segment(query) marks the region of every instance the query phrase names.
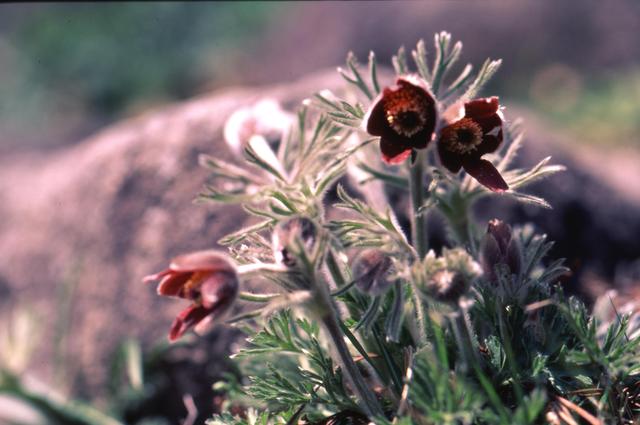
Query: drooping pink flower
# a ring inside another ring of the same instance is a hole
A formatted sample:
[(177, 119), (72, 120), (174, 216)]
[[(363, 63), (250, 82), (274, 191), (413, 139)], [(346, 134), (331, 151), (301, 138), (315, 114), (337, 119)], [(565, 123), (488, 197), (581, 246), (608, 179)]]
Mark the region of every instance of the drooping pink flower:
[(237, 155), (241, 155), (243, 150), (249, 143), (252, 138), (258, 137), (263, 139), (265, 144), (272, 148), (286, 138), (291, 127), (295, 121), (295, 117), (292, 113), (285, 111), (276, 99), (264, 98), (252, 105), (240, 108), (233, 113), (226, 121), (224, 127), (224, 139), (231, 150)]
[(211, 321), (219, 318), (231, 307), (238, 293), (239, 282), (236, 270), (231, 261), (225, 255), (213, 250), (205, 250), (179, 256), (173, 259), (167, 269), (155, 274), (147, 276), (143, 279), (144, 283), (160, 280), (157, 290), (159, 295), (183, 298), (192, 301), (191, 305), (181, 312), (173, 322), (168, 338), (172, 342), (178, 339), (188, 330), (197, 326), (201, 328)]
[(464, 104), (464, 116), (449, 124), (440, 131), (437, 144), (439, 155), (442, 165), (455, 174), (462, 168), (484, 186), (495, 192), (501, 192), (509, 189), (507, 184), (492, 163), (482, 158), (483, 155), (496, 151), (502, 142), (503, 138), (502, 124), (503, 120), (499, 107), (498, 97), (491, 97), (472, 100)]
[(363, 122), (367, 132), (374, 136), (380, 136), (380, 147), (383, 160), (390, 164), (398, 164), (404, 162), (415, 149), (425, 149), (432, 138), (437, 118), (436, 102), (427, 85), (423, 80), (415, 76), (403, 76), (398, 79), (395, 86), (385, 88), (381, 94), (374, 100)]

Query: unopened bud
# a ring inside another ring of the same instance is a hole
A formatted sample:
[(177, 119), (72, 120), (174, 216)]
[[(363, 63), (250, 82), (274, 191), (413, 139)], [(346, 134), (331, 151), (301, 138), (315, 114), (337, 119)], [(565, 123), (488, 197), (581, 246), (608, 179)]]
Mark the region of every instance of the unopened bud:
[(447, 303), (457, 303), (460, 298), (468, 291), (471, 281), (459, 272), (445, 269), (436, 272), (431, 277), (426, 286), (427, 295), (440, 302)]
[(389, 256), (379, 249), (368, 249), (361, 252), (356, 258), (353, 264), (352, 271), (356, 285), (361, 292), (374, 296), (380, 295), (386, 292), (393, 282), (390, 278), (392, 267), (392, 262)]
[(496, 266), (501, 264), (507, 266), (511, 274), (519, 274), (521, 270), (521, 250), (517, 240), (512, 237), (512, 230), (509, 225), (497, 219), (489, 221), (486, 234), (482, 239), (480, 251), (482, 269), (486, 277), (491, 281), (497, 281), (496, 271), (495, 273)]
[(316, 226), (313, 221), (305, 217), (295, 217), (283, 222), (279, 223), (274, 230), (272, 236), (272, 245), (275, 261), (290, 267), (295, 267), (296, 263), (296, 259), (291, 250), (297, 239), (301, 242), (303, 247), (307, 252), (311, 252), (315, 243), (317, 234)]

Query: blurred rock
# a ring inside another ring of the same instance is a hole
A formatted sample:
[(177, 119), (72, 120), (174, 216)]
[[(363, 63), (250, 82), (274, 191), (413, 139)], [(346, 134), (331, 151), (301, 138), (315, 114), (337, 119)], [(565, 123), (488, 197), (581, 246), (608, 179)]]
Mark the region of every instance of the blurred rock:
[[(106, 376), (106, 365), (115, 345), (125, 337), (139, 338), (148, 345), (165, 339), (174, 316), (185, 306), (181, 301), (162, 299), (156, 295), (155, 285), (142, 285), (141, 277), (166, 267), (173, 256), (189, 251), (214, 247), (219, 237), (240, 227), (244, 216), (238, 209), (192, 203), (209, 174), (198, 165), (198, 154), (206, 153), (222, 158), (232, 157), (222, 139), (222, 128), (227, 117), (238, 107), (251, 104), (263, 96), (280, 97), (288, 108), (328, 82), (326, 74), (299, 82), (257, 90), (245, 89), (228, 90), (163, 109), (111, 126), (73, 147), (49, 153), (22, 154), (0, 158), (0, 267), (0, 293), (13, 304), (30, 306), (38, 315), (46, 332), (34, 361), (39, 372), (52, 376), (62, 366), (54, 362), (54, 348), (68, 354), (67, 363), (77, 375), (70, 378), (92, 393), (99, 393)], [(69, 338), (59, 341), (68, 325)]]
[[(69, 338), (63, 340), (76, 385), (85, 394), (100, 394), (108, 373), (106, 365), (114, 346), (125, 337), (139, 338), (147, 346), (165, 338), (174, 315), (184, 306), (182, 302), (156, 297), (155, 285), (145, 286), (140, 281), (143, 275), (162, 269), (171, 257), (184, 252), (213, 247), (220, 236), (241, 226), (245, 216), (239, 209), (191, 203), (207, 178), (207, 171), (197, 165), (198, 154), (207, 153), (224, 159), (231, 156), (222, 140), (223, 121), (238, 107), (248, 105), (265, 96), (276, 97), (292, 110), (303, 98), (320, 89), (343, 86), (332, 70), (299, 81), (271, 87), (230, 89), (191, 100), (117, 124), (70, 148), (54, 152), (0, 158), (0, 273), (11, 290), (2, 292), (15, 304), (28, 304), (37, 312), (47, 333), (35, 360), (35, 370), (45, 377), (59, 366), (52, 361), (61, 326), (68, 324)], [(620, 162), (606, 163), (613, 153), (600, 154), (592, 166), (579, 152), (556, 139), (548, 128), (534, 121), (527, 123), (529, 138), (521, 162), (530, 165), (551, 153), (557, 162), (567, 165), (570, 171), (539, 185), (532, 191), (547, 198), (556, 209), (547, 211), (520, 206), (511, 201), (488, 199), (479, 210), (480, 219), (498, 217), (515, 224), (531, 220), (558, 241), (557, 254), (567, 256), (574, 267), (588, 266), (609, 278), (618, 261), (640, 257), (640, 196), (621, 187), (607, 167), (631, 181), (638, 181), (637, 168), (623, 170)]]

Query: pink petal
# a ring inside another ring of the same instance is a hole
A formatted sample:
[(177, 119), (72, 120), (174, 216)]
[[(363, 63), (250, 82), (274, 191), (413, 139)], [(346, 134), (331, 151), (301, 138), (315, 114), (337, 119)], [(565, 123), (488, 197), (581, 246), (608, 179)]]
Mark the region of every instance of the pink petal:
[(171, 269), (166, 269), (156, 274), (148, 275), (142, 278), (143, 283), (152, 283), (172, 273)]
[(180, 293), (185, 283), (191, 278), (193, 273), (189, 272), (180, 273), (174, 272), (173, 273), (165, 277), (160, 283), (157, 288), (157, 294), (165, 296), (180, 296)]
[(191, 305), (177, 316), (171, 327), (169, 335), (169, 341), (174, 342), (187, 332), (187, 331), (195, 326), (209, 315), (211, 311), (201, 306)]
[(389, 164), (393, 165), (403, 163), (411, 154), (412, 148), (402, 144), (395, 143), (386, 138), (381, 138), (380, 143), (380, 147), (383, 161)]
[(227, 310), (227, 308), (231, 306), (238, 292), (239, 283), (236, 275), (228, 273), (217, 273), (204, 281), (200, 289), (201, 293), (203, 307), (215, 312), (216, 316)]
[(497, 192), (501, 192), (508, 190), (508, 186), (498, 171), (491, 162), (483, 159), (476, 159), (465, 162), (463, 165), (465, 171), (483, 185), (492, 191)]
[(215, 250), (205, 250), (190, 253), (179, 256), (173, 259), (170, 265), (170, 269), (177, 272), (205, 271), (212, 270), (229, 271), (233, 272), (234, 268), (227, 256)]

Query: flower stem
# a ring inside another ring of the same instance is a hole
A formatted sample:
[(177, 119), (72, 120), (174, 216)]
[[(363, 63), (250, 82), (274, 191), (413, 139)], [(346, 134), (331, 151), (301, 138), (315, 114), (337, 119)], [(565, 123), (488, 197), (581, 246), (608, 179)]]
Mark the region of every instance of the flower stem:
[(316, 294), (314, 301), (318, 303), (318, 311), (322, 312), (321, 320), (327, 333), (332, 341), (339, 359), (343, 372), (351, 384), (364, 412), (371, 418), (378, 416), (382, 416), (383, 412), (377, 400), (375, 395), (364, 379), (361, 373), (353, 359), (344, 339), (344, 335), (341, 330), (339, 314), (333, 303), (327, 287), (320, 282), (316, 282), (314, 286)]
[(372, 418), (383, 414), (375, 395), (368, 386), (361, 374), (350, 353), (338, 324), (336, 317), (330, 313), (322, 319), (326, 330), (332, 339), (342, 367), (345, 374), (354, 387), (354, 391), (359, 399), (363, 409), (368, 416)]
[(461, 369), (464, 374), (468, 373), (471, 368), (478, 370), (479, 368), (479, 362), (476, 353), (476, 348), (471, 337), (463, 308), (458, 308), (456, 312), (452, 314), (452, 323), (455, 336), (458, 347), (462, 355), (462, 365)]
[(409, 165), (411, 204), (411, 210), (410, 214), (412, 243), (417, 252), (420, 259), (424, 257), (428, 249), (427, 235), (424, 216), (421, 214), (420, 209), (424, 204), (425, 200), (424, 179), (424, 174), (425, 150), (419, 150), (415, 161)]
[[(409, 173), (410, 177), (409, 182), (410, 190), (411, 210), (409, 214), (411, 222), (411, 238), (412, 244), (420, 260), (426, 255), (428, 248), (427, 233), (424, 216), (420, 210), (425, 201), (424, 178), (424, 164), (426, 160), (425, 150), (419, 150), (414, 162), (409, 164)], [(418, 336), (419, 340), (417, 345), (420, 346), (426, 344), (424, 308), (418, 294), (418, 289), (412, 281), (412, 295), (414, 306), (416, 310), (416, 316), (412, 316), (414, 321), (417, 319)]]

